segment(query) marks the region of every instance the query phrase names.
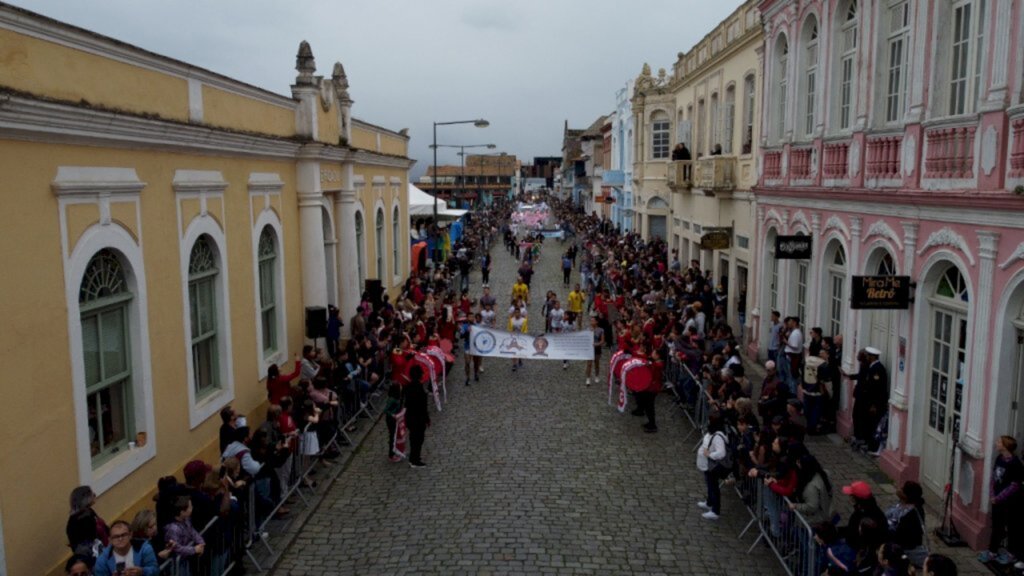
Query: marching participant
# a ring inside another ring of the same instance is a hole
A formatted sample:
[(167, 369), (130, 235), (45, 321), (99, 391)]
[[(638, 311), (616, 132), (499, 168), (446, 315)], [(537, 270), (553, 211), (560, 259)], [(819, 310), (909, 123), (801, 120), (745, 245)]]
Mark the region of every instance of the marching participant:
[[(518, 332), (524, 334), (528, 333), (528, 320), (523, 314), (521, 308), (515, 308), (508, 321), (507, 328), (508, 332)], [(518, 368), (522, 366), (522, 358), (513, 358), (512, 363), (512, 371), (515, 372)]]

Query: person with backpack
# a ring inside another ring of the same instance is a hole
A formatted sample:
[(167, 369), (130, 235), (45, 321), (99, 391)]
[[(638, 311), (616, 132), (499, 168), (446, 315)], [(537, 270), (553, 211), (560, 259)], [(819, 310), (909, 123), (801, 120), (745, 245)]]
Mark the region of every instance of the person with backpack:
[(720, 479), (733, 468), (732, 457), (728, 451), (728, 445), (723, 418), (720, 413), (714, 412), (709, 416), (708, 429), (704, 436), (697, 452), (696, 463), (698, 470), (704, 473), (707, 489), (707, 495), (706, 500), (699, 502), (697, 506), (705, 510), (701, 517), (710, 520), (715, 520), (719, 519), (721, 495), (719, 483)]

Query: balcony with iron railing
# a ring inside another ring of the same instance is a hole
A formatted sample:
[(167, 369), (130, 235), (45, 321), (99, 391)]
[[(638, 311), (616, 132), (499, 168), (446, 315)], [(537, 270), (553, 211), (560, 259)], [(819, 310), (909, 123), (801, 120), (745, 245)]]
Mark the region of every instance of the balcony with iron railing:
[(733, 192), (736, 188), (736, 157), (731, 155), (727, 156), (716, 155), (698, 159), (695, 164), (694, 171), (693, 188), (700, 191), (709, 196), (721, 196)]

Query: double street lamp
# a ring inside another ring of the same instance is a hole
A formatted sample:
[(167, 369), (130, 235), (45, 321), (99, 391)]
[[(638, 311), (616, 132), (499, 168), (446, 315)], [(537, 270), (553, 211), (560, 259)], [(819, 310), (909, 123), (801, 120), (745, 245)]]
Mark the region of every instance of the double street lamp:
[[(462, 196), (465, 197), (465, 186), (466, 182), (465, 177), (465, 149), (480, 148), (495, 149), (497, 145), (493, 144), (456, 145), (432, 144), (431, 148), (435, 149), (435, 156), (437, 148), (457, 148), (460, 150), (458, 154), (461, 158), (461, 180), (460, 191), (462, 192)], [(435, 179), (437, 168), (435, 164)], [(435, 198), (436, 196), (436, 185), (435, 187)]]
[(437, 222), (437, 200), (436, 198), (437, 190), (437, 126), (465, 124), (472, 124), (479, 128), (484, 128), (489, 126), (489, 121), (482, 119), (455, 121), (433, 122), (433, 181), (432, 181), (435, 198), (433, 205), (433, 213), (435, 226)]

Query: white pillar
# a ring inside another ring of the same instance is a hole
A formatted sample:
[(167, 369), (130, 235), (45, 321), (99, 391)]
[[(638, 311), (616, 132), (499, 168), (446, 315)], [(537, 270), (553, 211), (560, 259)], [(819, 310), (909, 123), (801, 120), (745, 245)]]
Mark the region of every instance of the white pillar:
[[(844, 292), (848, 301), (852, 293), (852, 271), (860, 268), (860, 256), (861, 234), (863, 218), (854, 215), (851, 219), (851, 232), (850, 251), (847, 262), (847, 270), (844, 283)], [(855, 369), (856, 350), (861, 346), (856, 340), (856, 326), (859, 319), (859, 312), (848, 308), (846, 319), (843, 324), (844, 344), (844, 353), (843, 364), (845, 371), (853, 373)]]
[(985, 39), (992, 42), (992, 48), (989, 54), (992, 59), (991, 76), (987, 101), (981, 106), (985, 110), (1001, 110), (1006, 106), (1008, 89), (1007, 82), (1007, 74), (1009, 67), (1010, 41), (1012, 17), (1011, 0), (995, 0), (993, 8), (995, 15), (995, 21), (992, 30), (991, 38)]
[[(809, 329), (822, 323), (820, 311), (821, 292), (823, 284), (822, 276), (826, 267), (823, 250), (814, 250), (809, 266), (807, 284), (808, 288), (806, 318), (802, 319), (805, 330), (806, 341), (809, 342)], [(811, 213), (811, 228), (812, 246), (823, 246), (820, 237), (820, 213)]]
[[(908, 394), (907, 387), (914, 364), (909, 358), (904, 358), (905, 370), (899, 373), (898, 364), (890, 369), (891, 373), (895, 374), (893, 390), (890, 402), (896, 407), (902, 410), (908, 410)], [(918, 232), (919, 224), (912, 222), (902, 222), (904, 233), (903, 243), (904, 257), (901, 273), (912, 278), (915, 265)], [(909, 356), (912, 305), (910, 309), (898, 311), (898, 337), (906, 339), (908, 344), (905, 354)], [(912, 294), (916, 299), (917, 295)]]
[(988, 231), (977, 231), (979, 245), (979, 278), (975, 303), (969, 321), (973, 327), (971, 331), (971, 342), (968, 348), (969, 380), (965, 383), (967, 398), (966, 432), (963, 436), (962, 445), (966, 452), (976, 458), (984, 456), (983, 441), (985, 391), (989, 388), (985, 379), (986, 368), (989, 364), (989, 345), (993, 336), (990, 330), (992, 299), (994, 289), (993, 282), (996, 255), (1000, 234)]
[(320, 184), (320, 166), (318, 161), (300, 160), (297, 170), (297, 184), (300, 218), (302, 280), (303, 306), (328, 306), (327, 289), (326, 260), (323, 227), (323, 196)]
[[(335, 212), (338, 218), (339, 248), (339, 305), (342, 319), (347, 319), (354, 313), (360, 301), (360, 296), (362, 288), (359, 284), (357, 244), (355, 236), (356, 199), (356, 193), (352, 185), (352, 164), (346, 164), (343, 169), (344, 173), (344, 187), (336, 196), (336, 207)], [(342, 337), (347, 338), (351, 337), (350, 326), (346, 325), (342, 330)]]

